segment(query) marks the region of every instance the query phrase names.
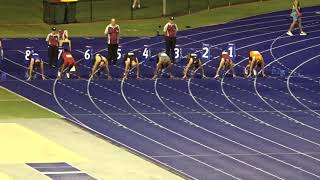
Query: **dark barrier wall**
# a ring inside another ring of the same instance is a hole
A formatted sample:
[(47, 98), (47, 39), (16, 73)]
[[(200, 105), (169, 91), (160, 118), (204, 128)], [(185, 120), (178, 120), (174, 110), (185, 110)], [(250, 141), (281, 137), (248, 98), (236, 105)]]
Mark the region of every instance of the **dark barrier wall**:
[[(263, 0), (141, 0), (141, 7), (133, 9), (132, 4), (133, 0), (80, 0), (76, 5), (71, 8), (75, 8), (75, 17), (78, 23), (79, 22), (102, 21), (110, 18), (115, 17), (118, 19), (138, 19), (151, 18), (174, 15), (181, 15), (188, 14), (196, 12), (203, 10), (208, 10), (223, 6), (229, 6), (241, 3), (256, 2)], [(59, 14), (58, 8), (57, 6), (55, 13), (53, 7), (48, 7), (47, 0), (44, 0), (44, 22), (52, 22), (53, 21), (48, 19), (48, 14), (54, 15), (55, 19), (59, 23), (62, 21), (57, 17), (62, 17)]]

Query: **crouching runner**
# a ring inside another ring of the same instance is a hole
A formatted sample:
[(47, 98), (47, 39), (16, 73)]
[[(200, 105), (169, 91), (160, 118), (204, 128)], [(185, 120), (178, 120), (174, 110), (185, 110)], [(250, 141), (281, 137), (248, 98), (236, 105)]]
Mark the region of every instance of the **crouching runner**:
[(100, 54), (96, 54), (95, 56), (95, 60), (93, 66), (92, 65), (91, 75), (92, 77), (90, 78), (95, 78), (99, 77), (96, 75), (100, 73), (98, 72), (105, 72), (103, 73), (107, 75), (108, 80), (111, 80), (112, 79), (109, 69), (109, 64), (107, 58), (103, 56)]
[(136, 68), (136, 75), (137, 79), (140, 79), (140, 75), (139, 62), (138, 58), (136, 57), (134, 53), (130, 52), (126, 54), (124, 58), (124, 67), (125, 65), (124, 75), (123, 79), (126, 80), (128, 79), (128, 76), (129, 72), (135, 68)]
[(79, 80), (80, 78), (80, 76), (78, 71), (78, 67), (76, 61), (73, 57), (71, 53), (68, 49), (65, 49), (61, 56), (62, 58), (63, 64), (62, 64), (58, 73), (58, 79), (62, 79), (63, 78), (65, 73), (67, 74), (67, 78), (70, 78), (70, 72), (72, 72), (74, 68), (74, 70)]
[(33, 53), (28, 57), (30, 61), (30, 63), (28, 69), (28, 79), (27, 79), (28, 81), (32, 79), (33, 75), (31, 74), (35, 71), (40, 71), (42, 79), (45, 80), (44, 71), (44, 63), (42, 59), (39, 54), (35, 53)]
[(201, 70), (202, 78), (206, 78), (204, 71), (204, 69), (201, 61), (200, 58), (198, 58), (197, 54), (191, 53), (187, 56), (187, 61), (186, 59), (187, 64), (184, 70), (183, 75), (183, 79), (187, 79), (188, 72), (190, 68), (193, 68), (191, 75), (191, 77), (192, 79), (198, 69), (200, 69)]
[(214, 78), (218, 79), (220, 76), (220, 71), (222, 70), (231, 71), (233, 77), (236, 77), (234, 69), (234, 65), (232, 60), (228, 53), (229, 52), (223, 51), (221, 55), (219, 66), (216, 72), (216, 74)]
[(173, 69), (173, 63), (170, 58), (166, 53), (162, 52), (163, 53), (159, 53), (156, 58), (157, 66), (156, 64), (156, 69), (154, 75), (152, 79), (155, 79), (159, 77), (163, 70), (168, 69), (169, 71), (169, 73), (170, 79), (174, 79), (174, 77), (172, 73)]

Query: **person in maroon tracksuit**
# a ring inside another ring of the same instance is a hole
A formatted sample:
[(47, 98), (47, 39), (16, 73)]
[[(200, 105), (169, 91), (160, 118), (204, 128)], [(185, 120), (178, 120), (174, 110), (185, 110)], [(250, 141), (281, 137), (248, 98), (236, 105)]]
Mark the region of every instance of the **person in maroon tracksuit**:
[(52, 30), (52, 32), (47, 35), (46, 41), (48, 44), (48, 50), (49, 64), (50, 68), (57, 66), (58, 60), (58, 55), (59, 39), (59, 35), (56, 29), (56, 28), (53, 27)]
[(174, 51), (176, 44), (176, 37), (178, 29), (178, 26), (172, 21), (174, 21), (174, 17), (170, 17), (169, 20), (169, 21), (164, 27), (164, 31), (166, 46), (166, 54), (170, 57), (172, 62), (174, 63), (175, 61), (175, 51)]
[(112, 64), (116, 64), (117, 62), (117, 55), (119, 44), (120, 26), (116, 24), (116, 20), (113, 18), (112, 17), (111, 22), (106, 28), (104, 33), (107, 35), (108, 45), (108, 56), (107, 58), (109, 62), (112, 62)]

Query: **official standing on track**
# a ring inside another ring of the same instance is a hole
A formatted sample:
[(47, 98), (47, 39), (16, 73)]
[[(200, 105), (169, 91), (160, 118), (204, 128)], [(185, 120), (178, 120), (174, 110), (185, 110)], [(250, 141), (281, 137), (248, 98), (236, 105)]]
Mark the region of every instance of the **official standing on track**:
[(120, 31), (120, 26), (116, 24), (116, 20), (113, 18), (112, 17), (111, 22), (105, 29), (105, 32), (104, 32), (107, 37), (108, 43), (108, 55), (107, 59), (113, 63), (114, 64), (118, 63), (117, 62), (117, 54), (119, 45)]
[(52, 30), (52, 32), (47, 35), (46, 41), (48, 44), (48, 50), (49, 64), (50, 68), (57, 66), (58, 56), (59, 37), (59, 35), (56, 29), (56, 28), (53, 27)]
[(176, 37), (178, 29), (178, 27), (174, 22), (174, 17), (170, 17), (169, 20), (169, 21), (164, 27), (163, 31), (164, 31), (166, 46), (166, 54), (171, 58), (171, 62), (174, 63), (175, 63), (175, 52), (174, 50), (176, 46)]
[(301, 36), (308, 35), (303, 31), (302, 26), (302, 16), (300, 4), (298, 0), (293, 0), (292, 11), (290, 16), (293, 18), (292, 24), (291, 24), (289, 29), (287, 33), (288, 36), (293, 36), (292, 31), (294, 28), (296, 24), (297, 24), (300, 30), (300, 34)]

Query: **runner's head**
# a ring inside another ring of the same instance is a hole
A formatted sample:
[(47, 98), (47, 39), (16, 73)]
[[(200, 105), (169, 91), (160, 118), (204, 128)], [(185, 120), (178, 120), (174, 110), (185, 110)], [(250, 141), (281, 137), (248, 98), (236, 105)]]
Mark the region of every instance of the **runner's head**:
[(224, 51), (223, 50), (222, 55), (228, 55), (230, 54), (226, 51)]
[(172, 16), (170, 17), (169, 18), (169, 22), (172, 23), (174, 22), (174, 17)]
[(110, 20), (110, 24), (113, 26), (117, 25), (116, 24), (116, 20), (117, 19), (113, 18)]
[(53, 34), (56, 34), (57, 32), (56, 28), (54, 27), (52, 27), (51, 30)]

